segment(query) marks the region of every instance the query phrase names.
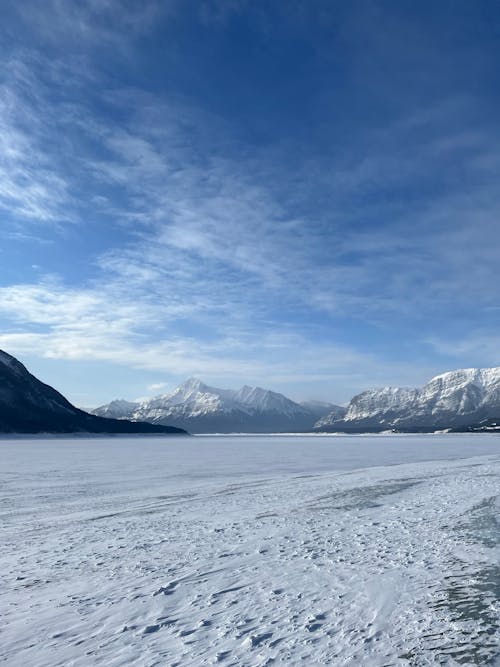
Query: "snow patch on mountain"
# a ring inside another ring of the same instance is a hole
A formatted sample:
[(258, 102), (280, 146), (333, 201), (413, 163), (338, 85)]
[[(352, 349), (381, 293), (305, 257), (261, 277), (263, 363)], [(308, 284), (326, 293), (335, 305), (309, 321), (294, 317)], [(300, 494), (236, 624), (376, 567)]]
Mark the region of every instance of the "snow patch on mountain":
[(121, 399), (117, 399), (108, 404), (100, 409), (98, 414), (97, 411), (92, 411), (93, 413), (103, 417), (119, 419), (129, 419), (137, 409), (140, 404), (135, 402), (128, 401)]
[[(216, 388), (207, 385), (197, 378), (190, 378), (177, 387), (174, 391), (137, 403), (114, 401), (93, 411), (97, 415), (106, 416), (111, 413), (118, 418), (122, 413), (124, 418), (159, 423), (181, 424), (193, 432), (215, 432), (247, 431), (252, 432), (295, 430), (302, 431), (311, 430), (319, 415), (316, 411), (293, 401), (282, 394), (259, 387), (244, 386), (237, 390)], [(330, 405), (331, 410), (337, 406)]]
[(352, 398), (344, 418), (339, 419), (337, 415), (331, 414), (316, 423), (316, 429), (372, 428), (429, 429), (462, 427), (461, 426), (500, 415), (500, 368), (475, 368), (461, 369), (444, 373), (433, 378), (421, 388), (414, 389), (390, 387), (365, 391)]

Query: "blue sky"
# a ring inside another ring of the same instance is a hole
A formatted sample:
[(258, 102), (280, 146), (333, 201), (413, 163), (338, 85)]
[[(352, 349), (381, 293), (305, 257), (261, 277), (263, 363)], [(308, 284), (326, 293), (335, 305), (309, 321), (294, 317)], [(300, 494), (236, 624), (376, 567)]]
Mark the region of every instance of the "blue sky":
[(419, 385), (438, 372), (459, 367), (499, 365), (500, 91), (498, 84), (500, 7), (497, 2), (321, 1), (174, 0), (134, 2), (115, 0), (7, 2), (2, 3), (0, 123), (0, 345), (79, 405), (94, 406), (120, 396), (131, 399), (167, 391), (190, 375), (225, 388), (257, 383), (299, 399), (317, 398), (343, 403), (358, 391), (375, 385)]

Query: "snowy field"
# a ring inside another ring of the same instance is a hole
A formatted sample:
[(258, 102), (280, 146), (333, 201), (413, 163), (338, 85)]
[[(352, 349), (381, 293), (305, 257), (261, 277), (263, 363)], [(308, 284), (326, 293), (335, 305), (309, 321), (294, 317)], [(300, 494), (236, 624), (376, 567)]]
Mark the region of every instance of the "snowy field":
[(351, 665), (500, 665), (500, 570), (499, 549), (500, 439), (493, 435), (436, 436), (306, 437), (230, 437), (1, 440), (0, 445), (0, 661), (11, 666), (164, 666)]

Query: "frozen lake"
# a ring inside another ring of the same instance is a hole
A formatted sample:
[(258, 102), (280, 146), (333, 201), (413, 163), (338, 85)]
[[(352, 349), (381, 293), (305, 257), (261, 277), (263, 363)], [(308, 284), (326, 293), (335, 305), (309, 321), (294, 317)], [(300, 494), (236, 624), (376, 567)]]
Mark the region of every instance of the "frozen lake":
[(493, 435), (444, 435), (436, 436), (199, 436), (195, 438), (0, 439), (0, 662), (14, 666), (105, 666), (298, 665), (463, 665), (500, 664), (500, 574), (499, 551), (500, 437)]

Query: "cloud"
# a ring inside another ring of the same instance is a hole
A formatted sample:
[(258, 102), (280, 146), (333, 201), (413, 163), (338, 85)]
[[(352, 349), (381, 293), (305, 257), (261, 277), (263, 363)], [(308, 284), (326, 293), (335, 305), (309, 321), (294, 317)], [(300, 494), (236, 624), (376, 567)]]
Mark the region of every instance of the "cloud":
[[(483, 305), (493, 301), (491, 290), (485, 289), (489, 274), (495, 271), (494, 242), (485, 247), (480, 238), (499, 239), (494, 223), (500, 207), (495, 181), (500, 161), (487, 130), (464, 131), (457, 117), (473, 116), (476, 104), (469, 99), (441, 100), (388, 123), (363, 130), (345, 153), (326, 157), (314, 153), (304, 161), (291, 161), (279, 143), (254, 148), (240, 141), (230, 124), (178, 97), (170, 99), (143, 89), (111, 88), (105, 75), (87, 60), (71, 60), (66, 71), (60, 61), (22, 53), (13, 60), (3, 108), (4, 161), (0, 191), (0, 204), (13, 215), (39, 223), (70, 221), (86, 226), (89, 217), (100, 216), (107, 228), (125, 227), (134, 238), (96, 258), (103, 272), (133, 284), (149, 282), (155, 292), (160, 281), (178, 302), (196, 302), (200, 310), (248, 308), (263, 314), (274, 308), (273, 297), (289, 310), (296, 303), (332, 315), (353, 312), (374, 321), (384, 313), (409, 317), (413, 309), (431, 312), (457, 299)], [(55, 3), (47, 14), (64, 31), (73, 22), (89, 41), (103, 29), (132, 44), (135, 35), (150, 29), (161, 9), (157, 3), (148, 3), (140, 10), (114, 1), (102, 4)], [(459, 178), (462, 169), (473, 186), (460, 191), (444, 177)], [(28, 22), (37, 16), (36, 5), (30, 5), (23, 15)], [(241, 11), (239, 3), (215, 4), (226, 11)], [(54, 93), (54, 86), (72, 101), (62, 103)], [(467, 256), (470, 269), (465, 278), (461, 266)], [(460, 170), (456, 166), (464, 154), (469, 159)], [(112, 15), (119, 21), (115, 27), (108, 22)], [(311, 155), (298, 144), (295, 151)]]
[(463, 337), (453, 336), (445, 339), (437, 337), (429, 337), (426, 342), (441, 355), (445, 355), (449, 359), (451, 364), (456, 363), (456, 359), (468, 359), (468, 366), (482, 366), (484, 367), (500, 365), (500, 336), (493, 334), (486, 335), (480, 330), (476, 330)]
[[(325, 342), (312, 345), (307, 337), (283, 328), (265, 332), (257, 322), (254, 330), (221, 327), (216, 338), (210, 340), (200, 336), (176, 335), (169, 330), (165, 304), (147, 305), (109, 290), (71, 289), (53, 283), (44, 285), (18, 285), (0, 289), (0, 312), (11, 321), (10, 329), (0, 335), (0, 347), (16, 354), (71, 361), (99, 362), (170, 375), (170, 387), (188, 376), (197, 376), (223, 386), (233, 386), (247, 382), (269, 386), (286, 392), (294, 385), (296, 399), (328, 394), (333, 386), (337, 386), (335, 400), (347, 400), (361, 386), (376, 386), (387, 383), (408, 384), (415, 376), (422, 382), (436, 372), (435, 368), (409, 363), (390, 363), (346, 345)], [(162, 382), (149, 385), (149, 392), (157, 393), (166, 383)]]
[(48, 0), (42, 5), (35, 0), (29, 0), (15, 6), (18, 15), (28, 28), (49, 44), (55, 45), (59, 48), (68, 47), (73, 51), (84, 51), (89, 48), (101, 51), (112, 48), (119, 51), (121, 57), (129, 52), (133, 38), (148, 32), (161, 20), (173, 14), (178, 4), (177, 0), (145, 0), (139, 4), (131, 0)]
[(150, 384), (147, 388), (149, 392), (158, 392), (164, 389), (168, 386), (168, 382), (157, 382), (159, 383), (154, 383)]
[(39, 85), (30, 70), (20, 60), (6, 63), (5, 69), (9, 72), (8, 80), (0, 86), (0, 206), (9, 218), (13, 219), (17, 216), (40, 223), (55, 222), (69, 217), (66, 211), (70, 199), (68, 182), (57, 165), (51, 159), (51, 152), (47, 153), (42, 146), (46, 132), (43, 121), (48, 115), (47, 103), (42, 99)]
[[(486, 288), (496, 264), (495, 244), (486, 248), (474, 230), (482, 226), (494, 238), (498, 198), (488, 178), (471, 193), (444, 193), (413, 209), (378, 199), (357, 207), (353, 204), (378, 188), (389, 190), (422, 174), (428, 158), (474, 144), (476, 159), (487, 152), (483, 136), (451, 136), (422, 146), (419, 158), (398, 173), (399, 153), (392, 145), (401, 143), (417, 122), (402, 123), (386, 152), (356, 161), (356, 150), (346, 164), (328, 165), (332, 191), (340, 203), (324, 210), (313, 209), (310, 198), (315, 192), (302, 168), (287, 170), (296, 193), (292, 208), (287, 201), (281, 161), (274, 151), (250, 151), (242, 162), (231, 145), (218, 142), (221, 130), (217, 123), (209, 139), (193, 142), (193, 129), (207, 124), (205, 115), (181, 104), (160, 102), (151, 117), (152, 98), (138, 91), (117, 91), (108, 104), (121, 104), (125, 121), (110, 126), (100, 115), (72, 112), (81, 133), (99, 144), (99, 160), (91, 150), (78, 155), (78, 175), (87, 174), (95, 206), (108, 216), (110, 225), (122, 225), (133, 235), (93, 259), (100, 268), (87, 287), (75, 291), (58, 284), (14, 286), (3, 292), (1, 311), (24, 327), (34, 324), (50, 329), (39, 334), (12, 332), (3, 340), (22, 350), (29, 346), (44, 355), (65, 358), (94, 358), (180, 374), (263, 374), (283, 383), (289, 378), (319, 377), (318, 369), (325, 363), (326, 373), (338, 373), (338, 365), (328, 366), (337, 349), (319, 345), (320, 352), (291, 372), (286, 366), (301, 348), (301, 358), (307, 358), (304, 348), (318, 346), (308, 319), (321, 312), (334, 319), (353, 312), (353, 318), (387, 326), (387, 316), (413, 319), (413, 312), (432, 313), (449, 306), (450, 299), (484, 306), (495, 301), (495, 294)], [(300, 341), (284, 347), (282, 365), (270, 359), (272, 331), (287, 332), (295, 327)], [(365, 355), (339, 347), (339, 356), (356, 364), (366, 363)], [(120, 189), (112, 203), (97, 193), (110, 186)], [(375, 225), (366, 223), (389, 213), (391, 218)], [(122, 107), (125, 98), (135, 100), (130, 108)], [(265, 341), (260, 352), (251, 339)], [(68, 170), (63, 176), (71, 183), (74, 175)], [(265, 165), (264, 180), (259, 173), (259, 165)], [(251, 350), (260, 360), (249, 360)], [(466, 257), (468, 273), (462, 273)], [(329, 319), (334, 333), (336, 320)], [(322, 323), (322, 338), (328, 324)], [(489, 164), (494, 160), (488, 148)]]
[[(7, 285), (0, 292), (0, 311), (5, 319), (1, 342), (8, 348), (61, 359), (92, 359), (183, 376), (267, 378), (279, 384), (336, 378), (347, 386), (384, 382), (381, 370), (396, 381), (434, 371), (434, 359), (423, 365), (418, 355), (425, 349), (444, 355), (449, 329), (472, 311), (483, 322), (480, 327), (466, 321), (463, 340), (453, 345), (458, 360), (473, 356), (480, 345), (494, 357), (493, 315), (497, 294), (500, 197), (497, 184), (500, 167), (497, 127), (477, 122), (481, 102), (471, 96), (442, 94), (413, 106), (400, 104), (388, 116), (366, 115), (367, 122), (336, 127), (338, 116), (322, 117), (321, 147), (312, 136), (276, 136), (259, 143), (237, 119), (219, 116), (203, 98), (159, 89), (128, 75), (118, 83), (107, 73), (119, 58), (132, 63), (138, 47), (159, 21), (175, 22), (179, 3), (55, 2), (43, 6), (31, 1), (18, 8), (27, 35), (36, 33), (44, 48), (19, 46), (7, 55), (0, 100), (0, 205), (5, 213), (3, 240), (61, 242), (69, 225), (88, 241), (75, 265), (85, 265), (85, 278), (65, 266), (59, 280)], [(205, 30), (218, 30), (236, 13), (247, 10), (246, 2), (204, 2)], [(392, 364), (387, 348), (374, 357), (371, 335), (383, 331), (399, 350), (408, 338), (413, 362)]]

